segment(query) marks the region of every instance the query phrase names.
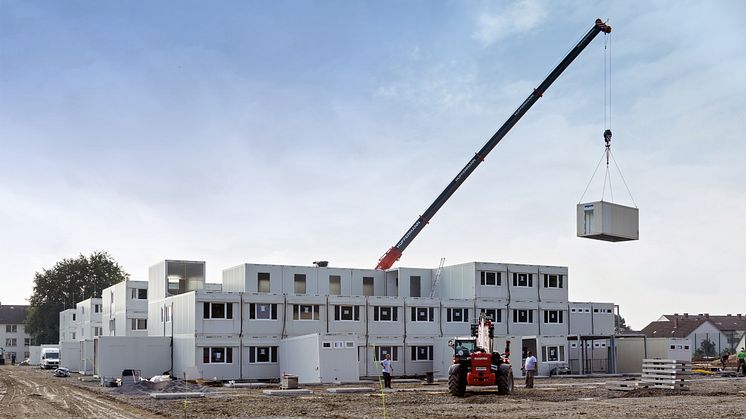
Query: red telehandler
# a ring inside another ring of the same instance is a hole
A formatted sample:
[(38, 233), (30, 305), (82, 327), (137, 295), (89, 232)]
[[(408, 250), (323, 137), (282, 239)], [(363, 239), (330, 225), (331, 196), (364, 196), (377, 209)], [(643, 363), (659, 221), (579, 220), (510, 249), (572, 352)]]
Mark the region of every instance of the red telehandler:
[(567, 55), (554, 69), (540, 85), (532, 92), (483, 147), (480, 151), (475, 154), (436, 199), (406, 232), (402, 238), (379, 259), (376, 269), (387, 270), (401, 257), (403, 252), (437, 212), (492, 150), (553, 83), (572, 62), (590, 43), (599, 33), (603, 32), (607, 34), (611, 32), (611, 27), (607, 25), (600, 19), (596, 19), (593, 26)]
[(513, 391), (513, 374), (509, 359), (509, 349), (503, 354), (493, 351), (493, 333), (494, 327), (491, 319), (482, 313), (477, 323), (471, 326), (471, 337), (456, 337), (452, 345), (454, 349), (453, 363), (449, 369), (448, 387), (450, 394), (461, 397), (465, 396), (466, 386), (497, 386), (498, 394), (508, 395)]

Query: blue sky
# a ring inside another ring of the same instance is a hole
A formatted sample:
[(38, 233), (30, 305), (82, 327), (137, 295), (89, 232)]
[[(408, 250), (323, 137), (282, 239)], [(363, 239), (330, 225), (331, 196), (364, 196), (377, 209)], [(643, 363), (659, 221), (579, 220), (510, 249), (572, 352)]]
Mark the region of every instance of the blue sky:
[[(403, 255), (401, 266), (435, 267), (442, 256), (448, 264), (475, 260), (570, 266), (570, 299), (616, 302), (631, 325), (641, 327), (665, 312), (743, 313), (743, 301), (735, 289), (741, 280), (746, 231), (746, 158), (746, 30), (741, 21), (746, 11), (743, 1), (390, 2), (318, 1), (258, 2), (0, 1), (0, 252), (2, 303), (22, 303), (31, 293), (33, 273), (60, 259), (100, 249), (110, 251), (136, 279), (146, 279), (148, 265), (166, 258), (207, 260), (209, 282), (219, 282), (221, 269), (244, 262), (302, 264), (325, 258), (337, 266), (371, 267), (425, 208), (598, 17), (611, 19), (612, 121), (615, 153), (641, 212), (641, 241), (614, 245), (574, 237), (574, 209), (603, 149), (604, 37), (598, 37), (493, 152)], [(614, 180), (616, 201), (627, 203), (618, 178)], [(600, 185), (596, 184), (585, 197), (600, 199)]]

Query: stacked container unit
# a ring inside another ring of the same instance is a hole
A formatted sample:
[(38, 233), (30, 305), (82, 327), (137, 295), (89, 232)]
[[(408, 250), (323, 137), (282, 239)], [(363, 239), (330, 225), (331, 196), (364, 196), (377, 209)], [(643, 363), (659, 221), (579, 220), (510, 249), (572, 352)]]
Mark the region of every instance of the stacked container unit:
[(126, 280), (102, 290), (102, 336), (147, 336), (148, 300), (148, 281), (141, 281)]
[(404, 302), (405, 328), (405, 352), (406, 362), (404, 370), (405, 375), (421, 375), (432, 371), (434, 355), (433, 348), (435, 338), (440, 336), (440, 300), (427, 297), (407, 297)]

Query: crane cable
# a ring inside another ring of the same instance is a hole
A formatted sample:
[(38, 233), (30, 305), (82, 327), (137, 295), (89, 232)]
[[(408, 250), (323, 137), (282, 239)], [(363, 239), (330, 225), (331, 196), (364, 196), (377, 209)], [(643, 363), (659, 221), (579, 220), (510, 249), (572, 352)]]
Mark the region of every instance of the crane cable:
[(578, 203), (581, 203), (605, 157), (606, 163), (601, 200), (604, 201), (606, 185), (608, 183), (612, 202), (614, 201), (611, 179), (610, 162), (614, 163), (625, 187), (635, 207), (638, 207), (623, 175), (620, 167), (611, 151), (611, 105), (612, 101), (611, 82), (611, 73), (612, 69), (611, 56), (610, 39), (609, 34), (605, 34), (604, 43), (604, 119), (603, 123), (604, 127), (604, 134), (606, 145), (601, 157)]

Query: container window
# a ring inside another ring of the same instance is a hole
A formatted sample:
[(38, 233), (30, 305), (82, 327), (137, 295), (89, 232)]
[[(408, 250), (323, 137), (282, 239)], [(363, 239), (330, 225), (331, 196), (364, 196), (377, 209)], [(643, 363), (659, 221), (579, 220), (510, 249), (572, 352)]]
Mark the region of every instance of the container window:
[(360, 306), (345, 306), (335, 305), (335, 320), (340, 321), (360, 321)]
[(249, 319), (254, 320), (277, 320), (277, 313), (276, 304), (260, 303), (251, 303), (249, 306)]
[(433, 361), (433, 346), (412, 346), (411, 349), (411, 361)]
[(270, 273), (264, 272), (259, 272), (257, 275), (257, 291), (261, 293), (270, 293)]
[(249, 348), (249, 363), (277, 363), (277, 346), (253, 346)]
[(468, 308), (447, 308), (447, 322), (469, 322), (468, 315)]
[(295, 294), (306, 294), (306, 275), (304, 274), (294, 274), (294, 290)]
[(398, 321), (398, 307), (382, 306), (374, 306), (374, 321)]
[(332, 342), (323, 342), (322, 344), (322, 348), (329, 349), (330, 349), (332, 344), (330, 343)]
[(533, 287), (533, 274), (521, 273), (513, 273), (513, 287)]
[(501, 286), (501, 272), (487, 271), (481, 271), (480, 274), (480, 284), (483, 286)]
[(549, 274), (544, 274), (544, 288), (563, 288), (563, 275)]
[(373, 296), (374, 294), (374, 278), (372, 277), (363, 277), (363, 295), (366, 296)]
[(293, 307), (293, 320), (319, 320), (319, 305), (307, 305), (295, 304)]
[(421, 277), (419, 276), (410, 276), (410, 297), (421, 297)]
[(337, 275), (330, 275), (329, 278), (329, 294), (332, 295), (341, 295), (341, 276)]
[(521, 309), (513, 309), (513, 323), (524, 323), (528, 324), (533, 323), (533, 310)]
[(398, 361), (398, 347), (394, 346), (376, 346), (376, 360), (380, 361), (384, 359), (387, 354), (391, 356), (391, 361)]

